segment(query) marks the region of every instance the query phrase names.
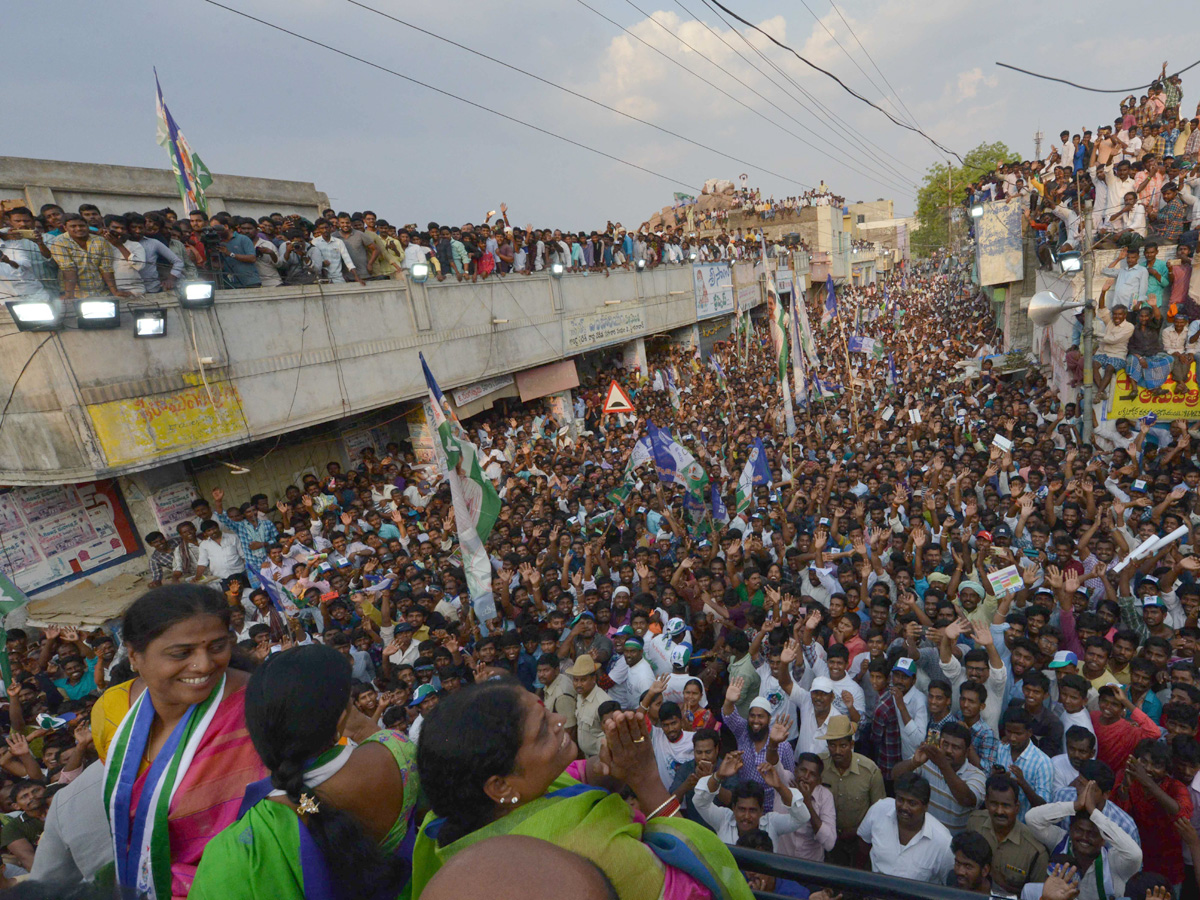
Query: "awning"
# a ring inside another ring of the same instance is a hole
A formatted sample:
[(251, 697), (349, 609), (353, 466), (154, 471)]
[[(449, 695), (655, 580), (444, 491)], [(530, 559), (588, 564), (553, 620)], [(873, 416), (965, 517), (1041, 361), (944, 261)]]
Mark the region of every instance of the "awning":
[(574, 359), (568, 359), (516, 373), (516, 381), (522, 403), (558, 392), (575, 388), (580, 384)]
[(148, 576), (123, 573), (104, 583), (98, 585), (88, 579), (81, 579), (62, 591), (49, 597), (32, 600), (25, 608), (28, 618), (26, 623), (35, 627), (60, 626), (95, 628), (120, 617), (131, 603), (150, 589)]

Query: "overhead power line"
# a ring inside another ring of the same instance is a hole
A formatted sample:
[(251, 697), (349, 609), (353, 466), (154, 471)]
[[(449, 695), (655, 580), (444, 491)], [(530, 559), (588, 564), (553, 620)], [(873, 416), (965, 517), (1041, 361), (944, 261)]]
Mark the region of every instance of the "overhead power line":
[[(703, 59), (728, 77), (744, 87), (798, 124), (806, 125), (797, 119), (789, 115), (780, 107), (749, 84), (691, 43), (686, 40), (679, 34), (669, 28), (662, 22), (641, 8), (632, 0), (626, 0), (627, 4), (642, 16), (672, 37), (685, 48)], [(875, 160), (889, 172), (886, 176), (881, 169), (876, 168), (869, 162), (855, 158), (855, 162), (887, 178), (892, 174), (904, 184), (908, 184), (904, 175), (880, 160)], [(810, 114), (821, 121), (821, 113), (808, 108), (805, 104), (793, 96), (784, 91), (788, 97), (796, 102)], [(697, 19), (703, 27), (715, 36), (726, 46), (731, 46), (707, 25), (701, 20)], [(820, 106), (819, 102), (801, 88), (801, 92), (818, 106)], [(850, 150), (837, 151), (849, 154), (853, 151), (853, 144)], [(739, 53), (739, 57), (750, 64), (746, 57)], [(691, 15), (691, 13), (676, 0), (677, 4)], [(828, 124), (823, 122), (832, 131), (832, 127)], [(861, 134), (859, 139), (866, 140)], [(761, 74), (766, 74), (754, 67)], [(864, 174), (860, 170), (859, 174)]]
[(862, 43), (852, 27), (846, 19), (835, 2), (831, 1), (832, 7), (848, 30), (875, 70), (880, 76), (914, 124), (920, 127), (920, 123), (908, 108), (899, 94)]
[[(996, 65), (1041, 79), (1061, 83), (1085, 91), (1101, 93), (1125, 94), (1139, 91), (1150, 87), (1154, 82), (1124, 89), (1104, 89), (1085, 86), (1068, 80), (1042, 74), (1001, 62), (995, 62)], [(1200, 64), (1200, 60), (1197, 61), (1167, 76), (1181, 75)]]
[[(790, 84), (819, 109), (812, 114), (835, 134), (839, 131), (846, 135), (848, 140), (857, 141), (875, 148), (882, 157), (886, 157), (916, 175), (921, 175), (918, 171), (900, 160), (893, 154), (869, 138), (832, 110), (762, 51), (728, 20), (707, 0), (701, 0), (712, 14), (785, 81)], [(915, 186), (910, 177), (903, 174), (894, 166), (886, 166), (907, 184)], [(880, 159), (880, 164), (887, 165)]]
[(761, 34), (777, 46), (790, 53), (806, 65), (830, 78), (849, 94), (882, 114), (895, 124), (904, 129), (920, 135), (933, 145), (943, 152), (954, 156), (963, 162), (963, 158), (957, 153), (944, 146), (919, 128), (898, 119), (888, 111), (876, 104), (845, 84), (838, 76), (807, 59), (790, 46), (780, 41), (756, 25), (742, 17), (718, 0), (710, 1), (739, 22)]
[[(619, 29), (651, 50), (730, 100), (746, 109), (769, 124), (814, 150), (825, 155), (823, 151), (805, 138), (736, 97), (718, 85), (686, 66), (670, 55), (646, 41), (631, 30), (592, 6), (584, 0), (576, 0), (579, 4)], [(830, 157), (835, 162), (880, 184), (885, 184), (847, 162)], [(804, 125), (785, 111), (778, 110), (785, 116), (800, 125)], [(897, 187), (888, 183), (888, 187)], [(901, 186), (900, 190), (908, 190)], [(762, 97), (769, 103), (769, 99)], [(772, 103), (775, 108), (780, 108)]]
[(650, 169), (591, 146), (476, 102), (338, 48), (213, 0), (203, 0), (211, 5), (345, 57), (460, 102), (508, 121), (514, 123), (650, 175), (696, 191), (701, 189), (677, 178)]
[[(833, 32), (808, 4), (807, 0), (801, 0), (801, 2), (817, 24), (821, 27), (838, 48), (879, 94), (886, 103), (899, 113), (899, 108), (890, 98), (887, 93), (872, 78), (849, 52)], [(916, 125), (910, 118), (909, 123)]]
[(806, 188), (813, 186), (720, 150), (655, 123), (626, 112), (519, 67), (445, 37), (356, 0), (346, 0), (350, 4), (476, 56), (533, 79), (543, 84), (604, 109), (715, 154), (761, 172)]

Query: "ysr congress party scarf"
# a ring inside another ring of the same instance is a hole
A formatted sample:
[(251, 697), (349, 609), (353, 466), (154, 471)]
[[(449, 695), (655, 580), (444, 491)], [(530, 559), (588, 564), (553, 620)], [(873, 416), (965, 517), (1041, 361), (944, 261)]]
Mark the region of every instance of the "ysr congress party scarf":
[(134, 787), (148, 743), (155, 714), (149, 690), (144, 690), (123, 718), (111, 743), (105, 767), (104, 800), (113, 835), (117, 883), (153, 900), (168, 900), (171, 896), (171, 850), (168, 829), (168, 814), (171, 802), (215, 716), (225, 691), (225, 675), (204, 701), (189, 708), (152, 762), (135, 809), (133, 805)]

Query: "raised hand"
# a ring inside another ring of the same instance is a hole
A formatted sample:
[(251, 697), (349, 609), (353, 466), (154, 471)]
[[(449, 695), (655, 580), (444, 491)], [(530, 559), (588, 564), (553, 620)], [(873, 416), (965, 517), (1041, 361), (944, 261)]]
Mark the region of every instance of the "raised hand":
[(775, 722), (770, 725), (769, 736), (770, 741), (777, 744), (785, 742), (788, 739), (793, 721), (791, 717), (784, 712), (776, 718)]
[(718, 779), (723, 780), (730, 778), (734, 775), (743, 767), (742, 750), (729, 752), (720, 762), (717, 772)]
[(26, 737), (19, 733), (13, 732), (4, 737), (10, 751), (17, 757), (25, 756), (29, 754), (29, 747)]
[(727, 703), (736, 704), (741, 697), (744, 686), (744, 679), (739, 676), (732, 680), (726, 692), (725, 699)]

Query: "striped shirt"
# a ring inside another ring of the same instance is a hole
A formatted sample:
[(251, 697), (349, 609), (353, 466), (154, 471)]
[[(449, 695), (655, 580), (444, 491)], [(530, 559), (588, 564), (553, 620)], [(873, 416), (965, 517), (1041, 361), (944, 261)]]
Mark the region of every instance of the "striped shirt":
[[(1130, 814), (1113, 802), (1107, 802), (1101, 812), (1136, 842), (1140, 843), (1140, 836), (1136, 825)], [(1079, 795), (1074, 787), (1065, 787), (1057, 791), (1052, 799), (1055, 802), (1075, 801)]]
[(928, 781), (931, 791), (929, 803), (929, 813), (939, 820), (954, 835), (965, 829), (968, 817), (978, 806), (984, 796), (986, 777), (984, 772), (966, 760), (963, 765), (956, 773), (968, 786), (976, 798), (976, 803), (968, 806), (961, 805), (953, 795), (940, 769), (929, 760), (916, 771)]
[[(997, 755), (997, 763), (1007, 771), (1010, 765), (1016, 764), (1036, 795), (1046, 801), (1053, 795), (1054, 769), (1049, 757), (1035, 746), (1031, 741), (1014, 762), (1010, 744), (1000, 743)], [(1020, 812), (1018, 818), (1023, 824), (1030, 807), (1030, 802), (1024, 791), (1019, 790)]]

